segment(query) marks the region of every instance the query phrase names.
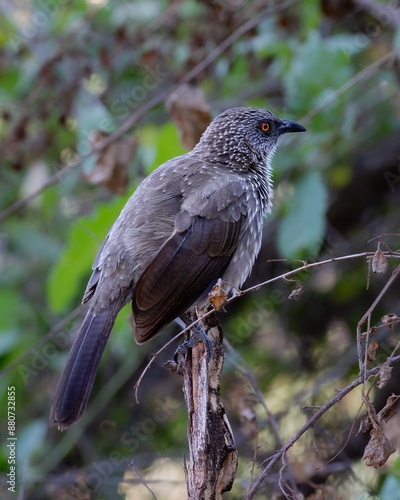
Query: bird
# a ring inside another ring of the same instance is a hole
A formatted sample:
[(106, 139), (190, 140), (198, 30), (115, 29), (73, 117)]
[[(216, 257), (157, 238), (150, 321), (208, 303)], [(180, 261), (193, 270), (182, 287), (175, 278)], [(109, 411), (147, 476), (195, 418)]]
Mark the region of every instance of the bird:
[(215, 283), (221, 278), (227, 285), (229, 293), (240, 287), (250, 273), (261, 246), (263, 219), (271, 210), (273, 196), (271, 162), (281, 136), (286, 133), (306, 131), (303, 126), (295, 122), (279, 118), (269, 110), (252, 107), (238, 107), (225, 110), (211, 122), (192, 151), (167, 161), (152, 172), (133, 193), (108, 233), (95, 258), (92, 271), (82, 302), (88, 304), (88, 310), (65, 364), (54, 393), (50, 415), (50, 424), (64, 430), (80, 419), (86, 408), (101, 356), (118, 313), (127, 303), (132, 302), (134, 337), (138, 345), (146, 342), (162, 331), (165, 327), (196, 304), (204, 302)]

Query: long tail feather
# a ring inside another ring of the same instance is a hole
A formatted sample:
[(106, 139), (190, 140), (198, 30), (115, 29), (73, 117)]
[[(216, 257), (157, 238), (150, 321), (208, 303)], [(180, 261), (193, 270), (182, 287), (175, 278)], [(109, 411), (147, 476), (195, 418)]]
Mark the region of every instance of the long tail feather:
[(99, 363), (118, 311), (106, 309), (94, 315), (90, 310), (84, 320), (78, 335), (73, 345), (59, 380), (53, 399), (50, 415), (50, 425), (57, 425), (61, 429), (65, 429), (80, 419), (87, 405)]

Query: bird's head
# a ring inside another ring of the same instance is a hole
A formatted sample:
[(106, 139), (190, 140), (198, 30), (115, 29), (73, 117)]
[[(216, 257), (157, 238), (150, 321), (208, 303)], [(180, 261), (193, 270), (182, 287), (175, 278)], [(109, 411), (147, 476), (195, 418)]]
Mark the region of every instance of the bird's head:
[(268, 165), (276, 149), (279, 137), (287, 132), (301, 132), (306, 130), (303, 126), (295, 122), (278, 118), (275, 114), (268, 110), (252, 107), (241, 107), (226, 110), (215, 118), (204, 133), (194, 151), (206, 155), (209, 160), (228, 164), (231, 168), (243, 170), (255, 165)]

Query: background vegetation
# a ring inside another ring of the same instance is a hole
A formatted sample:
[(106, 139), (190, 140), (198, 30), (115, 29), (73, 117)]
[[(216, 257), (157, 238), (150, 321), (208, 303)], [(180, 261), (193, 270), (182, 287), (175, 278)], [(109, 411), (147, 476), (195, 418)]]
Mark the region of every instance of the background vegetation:
[[(379, 234), (383, 250), (399, 248), (400, 195), (400, 5), (396, 2), (367, 0), (246, 1), (19, 0), (2, 4), (0, 14), (0, 210), (0, 351), (1, 437), (5, 437), (7, 386), (17, 387), (17, 473), (18, 499), (152, 498), (149, 487), (160, 500), (186, 498), (181, 460), (186, 450), (186, 416), (179, 378), (162, 367), (177, 346), (172, 346), (155, 361), (139, 388), (140, 405), (135, 402), (133, 387), (147, 363), (149, 353), (158, 350), (179, 328), (173, 325), (150, 345), (135, 346), (129, 321), (129, 307), (121, 312), (102, 360), (85, 418), (63, 434), (47, 425), (53, 389), (83, 314), (78, 306), (96, 253), (113, 221), (138, 183), (162, 162), (185, 151), (164, 102), (179, 81), (201, 87), (213, 116), (229, 107), (251, 105), (264, 107), (306, 126), (308, 133), (284, 138), (274, 160), (275, 204), (265, 226), (263, 248), (245, 288), (290, 270), (299, 263), (274, 259), (304, 259), (311, 261), (376, 250)], [(227, 355), (222, 388), (223, 399), (239, 448), (239, 468), (234, 488), (225, 498), (242, 498), (259, 471), (253, 464), (257, 442), (256, 466), (271, 455), (307, 421), (315, 405), (322, 405), (357, 376), (356, 326), (394, 270), (394, 261), (385, 274), (371, 274), (365, 258), (333, 263), (298, 275), (304, 289), (297, 302), (287, 297), (300, 283), (279, 280), (230, 304), (220, 316), (226, 337), (235, 350)], [(362, 458), (367, 440), (365, 433), (353, 438), (351, 426), (362, 402), (357, 389), (331, 410), (289, 452), (291, 467), (283, 473), (286, 480), (295, 479), (302, 494), (312, 499), (400, 499), (400, 462), (397, 451), (381, 469), (368, 468)], [(384, 296), (370, 322), (379, 326), (381, 315), (400, 312), (398, 280)], [(400, 330), (395, 328), (378, 328), (376, 363), (391, 354)], [(396, 368), (386, 388), (372, 390), (378, 410), (391, 393), (400, 394), (400, 374)], [(258, 498), (280, 498), (278, 467), (260, 489)], [(270, 413), (265, 410), (248, 378), (237, 369), (245, 360), (251, 369)], [(394, 416), (384, 429), (394, 446), (399, 446), (399, 420)], [(6, 443), (1, 441), (0, 469), (8, 471)], [(105, 150), (95, 151), (103, 138), (110, 142)], [(3, 498), (17, 498), (7, 490), (4, 476)], [(327, 463), (348, 442), (346, 449)]]

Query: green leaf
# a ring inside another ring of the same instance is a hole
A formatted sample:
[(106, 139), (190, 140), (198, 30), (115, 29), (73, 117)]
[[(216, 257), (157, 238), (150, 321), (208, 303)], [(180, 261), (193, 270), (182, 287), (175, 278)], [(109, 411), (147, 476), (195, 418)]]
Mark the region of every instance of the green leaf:
[(43, 448), (43, 442), (45, 439), (46, 434), (48, 430), (48, 423), (42, 419), (38, 418), (30, 421), (28, 425), (21, 430), (18, 439), (18, 444), (17, 465), (19, 465), (19, 470), (23, 469), (25, 465), (24, 462), (28, 463), (31, 462), (32, 456)]
[[(17, 323), (17, 319), (22, 311), (23, 307), (20, 302), (20, 298), (14, 290), (6, 288), (2, 288), (0, 291), (0, 331), (4, 331), (11, 327), (13, 328)], [(9, 314), (10, 310), (14, 313)]]
[(149, 165), (146, 168), (146, 174), (150, 173), (156, 168), (168, 160), (187, 152), (180, 144), (178, 134), (176, 128), (171, 122), (167, 122), (162, 126), (146, 125), (142, 127), (139, 132), (139, 138), (145, 162)]
[(171, 122), (166, 122), (159, 130), (156, 145), (156, 156), (151, 170), (159, 166), (168, 160), (175, 157), (183, 154), (187, 152), (184, 148), (180, 145), (179, 138), (177, 131), (175, 127)]
[(84, 217), (77, 220), (71, 228), (68, 236), (67, 245), (64, 252), (58, 262), (56, 266), (52, 271), (47, 286), (47, 295), (52, 308), (56, 311), (62, 311), (80, 291), (83, 296), (82, 282), (84, 277), (89, 277), (91, 268), (95, 257), (104, 239), (129, 197), (129, 195), (122, 198), (118, 198), (114, 203), (106, 205), (100, 206), (94, 214), (90, 217)]
[(20, 77), (20, 72), (18, 68), (14, 67), (9, 67), (2, 70), (1, 85), (1, 91), (2, 95), (14, 96), (18, 81)]
[[(285, 89), (288, 108), (299, 115), (309, 112), (311, 108), (319, 104), (334, 93), (353, 76), (353, 68), (350, 63), (349, 53), (356, 48), (354, 41), (354, 37), (342, 35), (336, 35), (323, 43), (319, 33), (312, 31), (304, 43), (293, 46), (293, 53), (290, 65), (277, 62)], [(328, 108), (331, 114), (334, 107)]]
[(400, 500), (400, 479), (392, 475), (388, 475), (385, 480), (380, 491), (379, 496), (379, 500)]
[[(90, 217), (84, 217), (75, 222), (71, 228), (67, 240), (67, 245), (64, 252), (49, 278), (47, 289), (48, 298), (52, 308), (58, 312), (64, 310), (80, 291), (83, 295), (83, 279), (89, 277), (92, 264), (99, 248), (106, 235), (122, 209), (130, 195), (117, 199), (114, 204), (99, 207), (95, 214)], [(169, 159), (184, 153), (185, 151), (180, 145), (175, 127), (169, 122), (161, 127), (149, 126), (142, 127), (139, 135), (142, 147), (153, 147), (153, 160), (150, 164), (149, 172)]]
[(325, 231), (325, 215), (327, 207), (327, 192), (320, 173), (316, 171), (309, 171), (302, 175), (299, 179), (295, 188), (295, 192), (289, 203), (288, 212), (282, 221), (278, 231), (278, 248), (281, 255), (286, 258), (302, 258), (305, 256), (314, 255), (318, 252), (323, 240)]
[(397, 50), (399, 57), (400, 55), (400, 26), (398, 26), (395, 32), (394, 37), (393, 44), (394, 48)]
[(321, 12), (320, 5), (314, 0), (304, 0), (299, 3), (299, 10), (302, 22), (300, 23), (303, 34), (305, 35), (313, 29), (318, 29), (321, 23)]

